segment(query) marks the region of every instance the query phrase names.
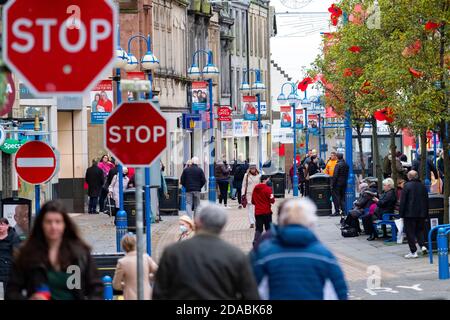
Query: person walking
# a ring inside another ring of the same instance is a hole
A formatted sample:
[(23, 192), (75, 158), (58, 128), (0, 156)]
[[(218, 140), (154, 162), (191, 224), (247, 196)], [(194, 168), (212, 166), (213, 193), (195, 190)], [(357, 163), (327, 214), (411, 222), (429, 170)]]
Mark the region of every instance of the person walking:
[(223, 208), (213, 204), (208, 204), (199, 210), (195, 217), (196, 235), (191, 239), (179, 242), (168, 247), (163, 252), (155, 279), (153, 294), (153, 300), (258, 300), (259, 296), (256, 284), (248, 257), (239, 249), (229, 244), (219, 237), (227, 221), (228, 214)]
[(242, 163), (238, 163), (235, 170), (233, 184), (234, 182), (234, 187), (237, 189), (236, 194), (239, 206), (238, 207), (240, 210), (242, 207), (242, 193), (243, 181), (246, 173), (249, 167), (249, 165), (247, 161), (246, 161)]
[(194, 236), (195, 226), (194, 222), (189, 216), (185, 215), (184, 215), (179, 218), (179, 222), (180, 234), (178, 240), (179, 241), (181, 241), (189, 239), (193, 237)]
[(255, 187), (260, 181), (260, 174), (256, 167), (256, 164), (250, 164), (249, 168), (247, 172), (244, 177), (243, 182), (244, 194), (246, 199), (248, 211), (248, 217), (250, 224), (250, 228), (255, 228), (255, 207), (252, 203), (252, 194)]
[[(113, 198), (115, 205), (115, 210), (113, 214), (115, 218), (114, 220), (114, 224), (116, 224), (116, 215), (120, 208), (120, 185), (119, 176), (117, 173), (113, 178), (111, 183), (108, 189), (109, 191), (109, 196)], [(122, 167), (123, 177), (123, 190), (124, 192), (127, 188), (130, 180), (128, 177), (128, 168), (126, 167)]]
[(12, 264), (13, 260), (13, 255), (19, 247), (21, 241), (20, 238), (15, 231), (9, 224), (8, 218), (0, 218), (0, 289), (3, 294), (0, 298), (2, 300), (7, 285)]
[(409, 181), (405, 183), (401, 196), (399, 214), (400, 212), (400, 217), (404, 219), (404, 224), (410, 252), (404, 257), (409, 259), (418, 257), (417, 253), (416, 240), (423, 254), (427, 254), (427, 249), (425, 245), (425, 222), (429, 217), (429, 205), (428, 201), (429, 199), (427, 189), (421, 182), (417, 171), (412, 170), (408, 172), (408, 177)]
[(338, 216), (346, 212), (345, 203), (345, 193), (347, 186), (349, 174), (349, 166), (345, 161), (341, 152), (336, 155), (338, 161), (334, 169), (333, 176), (331, 180), (332, 182), (332, 198), (335, 212), (330, 215), (332, 216)]
[(231, 169), (230, 168), (226, 161), (218, 161), (215, 167), (215, 176), (217, 184), (219, 188), (219, 204), (224, 204), (224, 207), (227, 207), (228, 190), (229, 182), (229, 178)]
[(194, 214), (200, 202), (200, 194), (201, 190), (206, 183), (205, 175), (203, 171), (199, 166), (199, 158), (194, 156), (191, 160), (191, 165), (185, 167), (182, 173), (180, 180), (180, 184), (185, 188), (186, 194), (186, 212), (188, 216), (192, 219), (194, 218)]
[[(103, 174), (103, 171), (99, 168), (96, 160), (93, 160), (91, 166), (86, 170), (85, 179), (88, 186), (89, 205), (88, 206), (88, 214), (94, 214), (98, 213), (97, 210), (98, 199), (101, 194), (104, 183), (105, 178)], [(100, 212), (104, 212), (101, 210), (100, 208)]]
[[(135, 235), (131, 234), (126, 234), (121, 241), (121, 246), (126, 253), (124, 257), (118, 260), (112, 283), (113, 289), (123, 291), (124, 300), (138, 300), (137, 287), (138, 280), (137, 275), (137, 262), (136, 239)], [(145, 300), (151, 300), (151, 282), (153, 279), (158, 267), (152, 258), (147, 253), (143, 253), (143, 281), (144, 285), (143, 298)]]
[[(103, 155), (99, 163), (98, 162), (98, 166), (103, 172), (104, 181), (107, 181), (107, 178), (110, 170), (115, 166), (110, 160), (108, 156), (109, 155)], [(105, 210), (105, 202), (108, 195), (108, 186), (104, 185), (101, 191), (99, 201), (100, 212), (104, 212)]]
[(265, 230), (266, 232), (270, 230), (270, 226), (272, 221), (272, 213), (271, 206), (275, 201), (272, 188), (267, 185), (270, 179), (270, 176), (264, 175), (260, 177), (261, 183), (255, 186), (252, 195), (252, 203), (255, 207), (255, 217), (256, 223), (255, 234), (253, 244), (254, 245), (257, 243), (263, 232)]
[(257, 250), (253, 252), (252, 258), (253, 270), (260, 289), (261, 299), (278, 300), (348, 300), (348, 289), (343, 272), (334, 256), (317, 238), (311, 230), (318, 219), (316, 213), (317, 208), (313, 202), (307, 198), (300, 199), (292, 199), (285, 203), (280, 213), (278, 228), (273, 236), (260, 244)]
[[(49, 201), (43, 205), (40, 211), (36, 216), (30, 236), (21, 248), (18, 255), (13, 263), (12, 270), (6, 291), (6, 300), (82, 300), (103, 299), (103, 284), (92, 256), (90, 247), (81, 239), (77, 227), (69, 216), (65, 207), (58, 201)], [(73, 266), (76, 266), (81, 277), (77, 286), (73, 280)]]

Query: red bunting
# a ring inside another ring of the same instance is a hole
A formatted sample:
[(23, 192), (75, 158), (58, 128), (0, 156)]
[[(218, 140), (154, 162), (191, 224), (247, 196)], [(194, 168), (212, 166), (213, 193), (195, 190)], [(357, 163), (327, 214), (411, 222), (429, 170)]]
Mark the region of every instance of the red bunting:
[(420, 40), (418, 38), (414, 43), (407, 47), (402, 51), (402, 55), (406, 58), (408, 58), (415, 55), (419, 53), (422, 47), (422, 44)]
[(349, 77), (353, 75), (352, 70), (349, 68), (345, 68), (344, 71), (343, 75), (345, 76), (343, 77)]
[(366, 80), (363, 84), (361, 90), (360, 88), (361, 93), (366, 94), (372, 93), (371, 92), (371, 84), (370, 82)]
[(352, 13), (349, 16), (349, 22), (350, 22), (356, 25), (362, 25), (365, 18), (366, 13), (365, 13), (363, 8), (361, 4), (356, 4), (354, 8)]
[(298, 89), (300, 89), (302, 91), (306, 91), (306, 90), (309, 85), (310, 84), (314, 83), (313, 79), (309, 78), (311, 77), (307, 77), (303, 79), (298, 85)]
[(361, 51), (361, 47), (357, 46), (350, 46), (352, 47), (348, 48), (348, 50), (354, 53), (360, 53)]
[(361, 76), (363, 73), (363, 69), (359, 67), (357, 67), (353, 69), (353, 71), (354, 75), (359, 76)]
[(328, 10), (331, 14), (331, 21), (333, 26), (337, 26), (339, 17), (342, 16), (343, 13), (341, 9), (334, 4), (332, 4), (331, 7), (328, 8)]
[(441, 24), (440, 23), (436, 23), (432, 21), (428, 21), (425, 25), (425, 30), (430, 31), (434, 31), (438, 28), (439, 28)]
[(418, 71), (410, 67), (409, 70), (409, 71), (413, 77), (417, 78), (421, 78), (423, 76), (423, 72)]
[(394, 120), (394, 116), (392, 108), (388, 107), (387, 108), (381, 109), (374, 112), (374, 116), (376, 120), (381, 121), (385, 121), (389, 123), (392, 123)]

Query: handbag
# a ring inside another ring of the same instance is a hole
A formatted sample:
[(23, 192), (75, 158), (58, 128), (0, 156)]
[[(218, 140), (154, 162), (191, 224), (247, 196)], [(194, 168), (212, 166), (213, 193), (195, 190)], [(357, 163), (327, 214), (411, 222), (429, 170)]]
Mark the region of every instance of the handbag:
[(245, 208), (246, 208), (248, 204), (248, 200), (246, 194), (247, 196), (248, 182), (248, 174), (247, 172), (246, 185), (245, 191), (244, 193), (241, 197), (241, 205)]

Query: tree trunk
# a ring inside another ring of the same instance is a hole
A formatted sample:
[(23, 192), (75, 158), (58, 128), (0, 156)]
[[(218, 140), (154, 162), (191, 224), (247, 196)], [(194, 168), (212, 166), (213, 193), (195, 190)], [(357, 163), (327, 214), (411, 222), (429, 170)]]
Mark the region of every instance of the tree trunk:
[(372, 141), (373, 155), (373, 159), (375, 166), (375, 176), (377, 177), (378, 181), (378, 191), (381, 195), (382, 187), (382, 182), (383, 178), (382, 174), (381, 161), (379, 153), (378, 139), (377, 132), (377, 123), (376, 119), (372, 116)]
[(394, 181), (394, 185), (397, 186), (398, 175), (396, 159), (396, 149), (395, 138), (396, 132), (394, 126), (390, 125), (389, 124), (390, 138), (390, 144), (391, 164), (391, 170), (392, 174), (391, 176)]
[(427, 176), (426, 172), (427, 168), (426, 163), (427, 165), (427, 131), (425, 128), (420, 134), (420, 160), (421, 158), (419, 170), (420, 178), (420, 179), (424, 183)]
[(366, 174), (365, 173), (365, 164), (363, 151), (362, 140), (362, 134), (364, 130), (364, 122), (363, 125), (357, 124), (355, 127), (357, 134), (357, 138), (359, 151), (361, 167), (361, 178), (364, 179)]

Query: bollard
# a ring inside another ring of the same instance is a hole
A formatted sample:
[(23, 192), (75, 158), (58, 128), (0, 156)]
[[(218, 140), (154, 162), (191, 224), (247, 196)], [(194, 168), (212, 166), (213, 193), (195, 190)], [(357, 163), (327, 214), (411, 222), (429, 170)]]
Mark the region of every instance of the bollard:
[(121, 252), (122, 250), (121, 245), (120, 243), (122, 238), (127, 232), (127, 215), (125, 211), (123, 210), (119, 210), (116, 215), (116, 244), (117, 252)]
[(181, 191), (180, 207), (180, 211), (184, 211), (185, 213), (186, 209), (186, 190), (184, 186), (182, 186)]
[(439, 228), (438, 231), (437, 239), (438, 255), (438, 260), (439, 266), (438, 264), (439, 274), (439, 279), (444, 280), (449, 279), (449, 268), (448, 251), (448, 247), (447, 238), (445, 234), (445, 229), (443, 228)]
[(102, 278), (102, 281), (104, 285), (104, 292), (103, 297), (104, 295), (104, 300), (113, 300), (113, 293), (112, 280), (110, 276), (106, 275)]

